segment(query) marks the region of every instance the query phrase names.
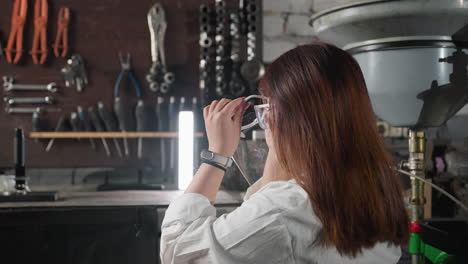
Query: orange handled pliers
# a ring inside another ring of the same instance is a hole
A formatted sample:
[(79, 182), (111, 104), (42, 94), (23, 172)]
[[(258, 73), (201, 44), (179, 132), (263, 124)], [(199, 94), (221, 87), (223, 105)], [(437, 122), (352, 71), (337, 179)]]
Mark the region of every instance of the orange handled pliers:
[(18, 63), (22, 55), (23, 36), (24, 26), (26, 19), (28, 5), (27, 0), (15, 0), (12, 13), (11, 26), (8, 42), (5, 52), (6, 58), (9, 63), (14, 63), (14, 64)]
[(34, 64), (42, 64), (46, 61), (48, 51), (47, 48), (47, 36), (46, 32), (48, 20), (48, 4), (47, 0), (36, 0), (35, 2), (34, 35), (32, 47), (31, 54)]
[(54, 46), (54, 53), (56, 57), (60, 57), (64, 58), (67, 56), (68, 50), (68, 26), (70, 19), (70, 12), (69, 8), (65, 7), (61, 7), (58, 14), (57, 27), (57, 32), (55, 41)]

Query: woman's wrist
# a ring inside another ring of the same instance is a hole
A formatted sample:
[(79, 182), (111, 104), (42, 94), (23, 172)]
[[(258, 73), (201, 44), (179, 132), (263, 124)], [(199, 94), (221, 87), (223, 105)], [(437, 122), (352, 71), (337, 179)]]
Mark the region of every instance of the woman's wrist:
[(202, 162), (205, 163), (211, 166), (223, 171), (225, 173), (227, 169), (227, 168), (222, 166), (222, 165), (219, 164), (214, 162), (208, 161), (207, 162), (206, 160)]
[(225, 150), (223, 150), (219, 148), (215, 148), (209, 147), (208, 149), (209, 151), (222, 156), (225, 157), (229, 158), (232, 157), (233, 154), (232, 154), (229, 152)]

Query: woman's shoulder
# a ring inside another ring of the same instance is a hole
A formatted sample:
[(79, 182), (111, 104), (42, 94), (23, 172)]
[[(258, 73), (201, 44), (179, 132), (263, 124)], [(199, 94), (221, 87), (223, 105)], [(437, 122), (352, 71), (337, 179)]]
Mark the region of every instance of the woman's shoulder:
[(298, 218), (303, 219), (307, 222), (313, 221), (314, 222), (319, 223), (319, 221), (315, 214), (310, 200), (306, 191), (294, 180), (287, 181), (273, 181), (268, 183), (253, 194), (249, 199), (251, 202), (264, 204), (265, 207), (268, 207), (278, 212), (286, 219)]
[(261, 188), (255, 193), (251, 196), (260, 195), (264, 196), (272, 202), (279, 205), (286, 204), (288, 208), (292, 206), (298, 206), (305, 203), (310, 203), (308, 196), (304, 189), (298, 184), (293, 180), (287, 181), (271, 181)]

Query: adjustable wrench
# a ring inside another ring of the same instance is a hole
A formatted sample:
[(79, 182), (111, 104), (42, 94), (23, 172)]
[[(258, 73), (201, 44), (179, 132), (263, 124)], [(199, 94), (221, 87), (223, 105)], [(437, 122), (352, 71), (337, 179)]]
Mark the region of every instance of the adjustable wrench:
[(10, 98), (6, 98), (4, 99), (7, 104), (11, 106), (11, 105), (24, 104), (53, 104), (54, 102), (54, 98), (49, 96), (44, 96), (46, 97), (28, 97)]
[(151, 91), (155, 92), (159, 91), (163, 94), (168, 94), (170, 86), (174, 81), (174, 73), (168, 72), (165, 57), (165, 53), (164, 42), (167, 24), (163, 7), (159, 3), (155, 3), (150, 9), (147, 16), (151, 39), (151, 43), (152, 65), (146, 77)]
[(58, 91), (57, 85), (53, 82), (48, 84), (39, 85), (31, 84), (14, 84), (14, 78), (10, 76), (4, 76), (3, 79), (3, 85), (6, 92), (15, 91), (47, 91), (52, 92), (54, 93)]

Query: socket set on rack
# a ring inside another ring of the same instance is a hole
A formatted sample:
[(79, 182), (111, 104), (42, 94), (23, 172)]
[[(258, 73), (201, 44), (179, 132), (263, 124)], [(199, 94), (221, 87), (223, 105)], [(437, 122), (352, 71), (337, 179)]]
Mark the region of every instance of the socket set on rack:
[(229, 60), (228, 56), (229, 48), (229, 32), (227, 15), (226, 8), (226, 2), (223, 0), (215, 0), (216, 22), (216, 34), (215, 38), (216, 52), (216, 59), (215, 74), (216, 86), (215, 90), (217, 96), (221, 97), (226, 96), (226, 88), (227, 86), (226, 81), (227, 81), (225, 72), (226, 72)]
[(247, 60), (242, 64), (241, 73), (244, 79), (248, 82), (251, 94), (255, 92), (257, 88), (258, 82), (264, 73), (264, 66), (262, 62), (262, 59), (259, 46), (258, 45), (257, 39), (260, 38), (262, 33), (258, 25), (259, 13), (260, 12), (259, 5), (257, 0), (245, 0), (245, 4), (243, 10), (245, 17), (247, 34)]
[(256, 92), (258, 82), (265, 71), (261, 61), (262, 53), (261, 47), (262, 40), (261, 23), (261, 0), (240, 0), (238, 8), (227, 6), (225, 0), (217, 0), (212, 4), (200, 5), (200, 82), (201, 104), (203, 106), (213, 99), (222, 97), (233, 98)]
[(213, 49), (214, 45), (215, 31), (213, 26), (215, 23), (214, 8), (214, 4), (200, 5), (200, 63), (199, 67), (200, 71), (200, 84), (199, 82), (200, 91), (201, 105), (205, 105), (211, 101), (209, 86), (211, 88), (214, 84), (214, 80), (213, 76), (215, 67), (215, 63), (216, 57), (215, 50)]

